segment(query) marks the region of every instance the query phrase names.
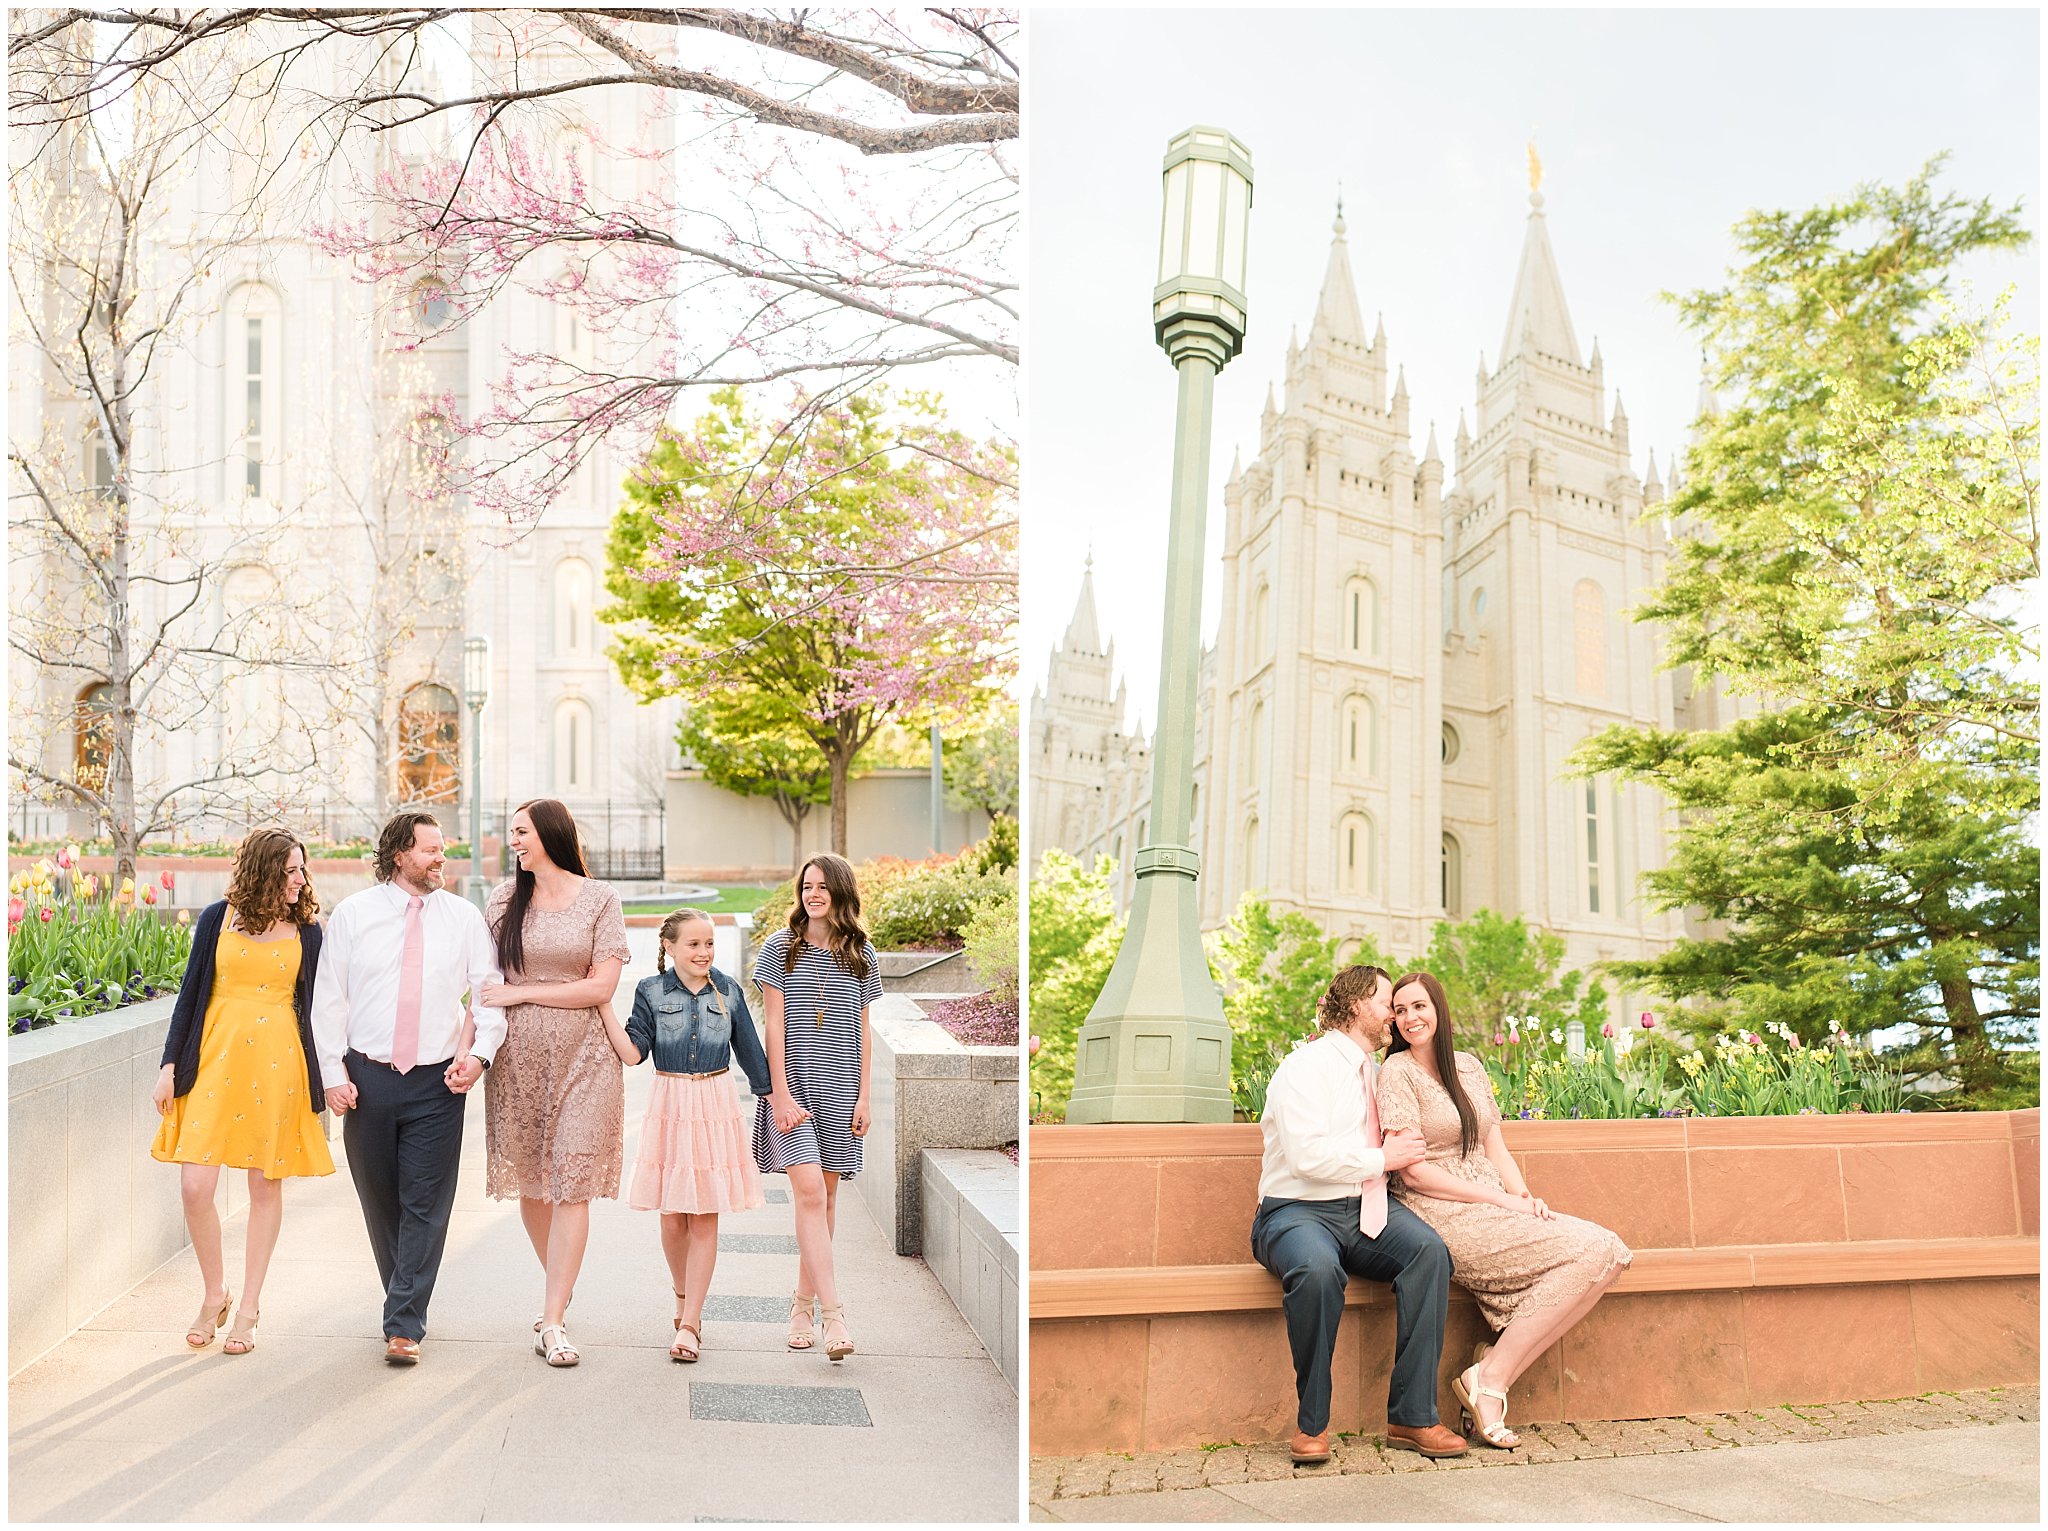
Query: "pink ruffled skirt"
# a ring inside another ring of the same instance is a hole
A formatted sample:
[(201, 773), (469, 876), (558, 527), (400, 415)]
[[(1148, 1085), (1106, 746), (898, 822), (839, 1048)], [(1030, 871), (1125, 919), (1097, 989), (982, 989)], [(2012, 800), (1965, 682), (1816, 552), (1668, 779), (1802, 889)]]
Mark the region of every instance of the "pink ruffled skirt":
[(765, 1204), (760, 1177), (751, 1154), (751, 1113), (743, 1109), (732, 1072), (705, 1079), (657, 1072), (639, 1140), (629, 1198), (632, 1208), (670, 1213), (721, 1213), (755, 1209)]

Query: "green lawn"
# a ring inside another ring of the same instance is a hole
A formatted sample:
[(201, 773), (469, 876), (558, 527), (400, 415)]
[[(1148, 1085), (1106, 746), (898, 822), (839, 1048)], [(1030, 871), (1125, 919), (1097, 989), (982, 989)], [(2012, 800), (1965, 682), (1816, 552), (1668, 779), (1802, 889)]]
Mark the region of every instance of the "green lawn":
[[(715, 899), (696, 904), (711, 913), (737, 913), (754, 911), (771, 885), (724, 885), (706, 884), (716, 890)], [(624, 911), (629, 914), (666, 913), (679, 906), (681, 901), (668, 899), (641, 899), (625, 903)]]

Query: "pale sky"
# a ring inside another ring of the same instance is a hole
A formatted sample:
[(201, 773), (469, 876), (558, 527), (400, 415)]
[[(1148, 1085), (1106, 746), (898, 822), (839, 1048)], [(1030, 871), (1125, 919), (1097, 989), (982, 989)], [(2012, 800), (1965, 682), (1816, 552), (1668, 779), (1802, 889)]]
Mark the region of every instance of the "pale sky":
[[(1218, 379), (1204, 621), (1205, 641), (1217, 622), (1223, 479), (1236, 444), (1252, 453), (1267, 383), (1278, 383), (1291, 324), (1306, 332), (1324, 271), (1339, 180), (1364, 323), (1383, 313), (1392, 361), (1405, 365), (1417, 456), (1434, 419), (1447, 460), (1460, 408), (1471, 409), (1480, 352), (1495, 367), (1528, 212), (1525, 143), (1533, 139), (1544, 164), (1544, 211), (1582, 354), (1599, 337), (1609, 395), (1623, 394), (1639, 474), (1652, 446), (1662, 469), (1688, 429), (1699, 384), (1699, 349), (1657, 294), (1718, 285), (1733, 253), (1728, 231), (1750, 209), (1803, 208), (1846, 198), (1860, 181), (1904, 182), (1935, 152), (1952, 151), (1942, 185), (1959, 195), (2023, 202), (2022, 221), (2040, 234), (2040, 25), (2037, 11), (1033, 11), (1028, 16), (1025, 624), (1021, 692), (1038, 684), (1072, 613), (1085, 554), (1093, 547), (1098, 614), (1147, 730), (1154, 719), (1175, 378), (1148, 325), (1160, 210), (1160, 160), (1170, 136), (1196, 122), (1226, 127), (1250, 147), (1255, 169), (1247, 346)], [(1984, 298), (2013, 283), (2015, 323), (2039, 333), (2039, 246), (1970, 273)]]

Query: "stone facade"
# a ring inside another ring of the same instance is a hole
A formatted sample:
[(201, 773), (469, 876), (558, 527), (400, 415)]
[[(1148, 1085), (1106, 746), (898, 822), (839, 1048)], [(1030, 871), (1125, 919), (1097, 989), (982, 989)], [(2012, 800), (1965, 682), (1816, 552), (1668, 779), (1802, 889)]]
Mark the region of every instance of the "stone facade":
[[(136, 535), (145, 556), (169, 556), (152, 537), (189, 538), (193, 558), (226, 564), (195, 620), (232, 624), (239, 595), (255, 590), (300, 630), (358, 638), (379, 582), (404, 588), (390, 643), (356, 673), (221, 675), (187, 727), (147, 730), (137, 745), (141, 788), (205, 774), (235, 746), (236, 710), (286, 722), (263, 745), (317, 757), (316, 773), (225, 800), (185, 826), (197, 838), (238, 834), (245, 822), (278, 816), (339, 837), (359, 832), (400, 801), (434, 802), (452, 833), (466, 833), (470, 794), (478, 788), (493, 832), (505, 807), (539, 794), (563, 799), (594, 849), (630, 840), (658, 850), (667, 770), (677, 764), (675, 701), (641, 706), (616, 677), (600, 622), (606, 535), (635, 443), (601, 444), (558, 497), (521, 526), (421, 490), (391, 446), (438, 412), (477, 414), (519, 357), (547, 353), (605, 372), (654, 366), (653, 347), (624, 332), (594, 333), (569, 309), (527, 288), (562, 272), (523, 269), (487, 306), (458, 322), (430, 284), (367, 283), (318, 244), (312, 230), (360, 218), (343, 172), (321, 181), (319, 156), (288, 163), (263, 198), (260, 233), (211, 266), (185, 306), (193, 321), (157, 358), (137, 410), (132, 476), (149, 484)], [(582, 91), (556, 104), (566, 120), (544, 150), (576, 153), (594, 186), (619, 199), (642, 193), (672, 171), (673, 124), (643, 111), (634, 92)], [(13, 439), (70, 435), (88, 457), (91, 426), (79, 402), (50, 387), (30, 347), (11, 348)], [(13, 691), (41, 696), (35, 722), (16, 708), (16, 747), (66, 763), (78, 744), (61, 713), (78, 681), (16, 662)], [(179, 231), (212, 212), (235, 176), (221, 149), (209, 152), (144, 240), (146, 258), (177, 270)], [(373, 159), (349, 168), (367, 175), (462, 151), (456, 114), (377, 138)], [(470, 780), (471, 714), (463, 703), (463, 641), (479, 633), (492, 641), (480, 784)], [(86, 833), (88, 817), (14, 798), (9, 826), (26, 835)], [(432, 759), (401, 767), (390, 742), (407, 708), (438, 736)], [(471, 17), (470, 55), (476, 79), (512, 65), (487, 14)], [(10, 574), (14, 600), (66, 587), (67, 572), (22, 561)], [(517, 66), (530, 77), (567, 67), (564, 53), (524, 49)], [(335, 40), (300, 67), (338, 71), (345, 45)], [(147, 586), (137, 588), (145, 624), (154, 618)]]
[[(1413, 453), (1409, 394), (1380, 324), (1368, 336), (1355, 291), (1341, 209), (1306, 342), (1291, 339), (1279, 392), (1269, 389), (1253, 460), (1234, 462), (1225, 485), (1220, 624), (1201, 664), (1192, 841), (1202, 858), (1202, 922), (1213, 929), (1252, 888), (1343, 938), (1370, 936), (1403, 957), (1422, 950), (1435, 923), (1489, 907), (1563, 936), (1572, 967), (1666, 949), (1687, 927), (1681, 914), (1654, 912), (1637, 893), (1639, 875), (1663, 864), (1671, 812), (1646, 790), (1567, 776), (1566, 759), (1582, 740), (1608, 726), (1702, 727), (1723, 724), (1736, 705), (1716, 691), (1694, 696), (1690, 675), (1663, 671), (1659, 630), (1626, 617), (1661, 578), (1674, 529), (1652, 510), (1666, 498), (1653, 457), (1639, 480), (1619, 395), (1610, 406), (1600, 351), (1580, 352), (1538, 194), (1534, 194), (1496, 367), (1479, 366), (1471, 425), (1461, 410), (1448, 463), (1431, 425), (1420, 460)], [(1149, 817), (1149, 744), (1125, 728), (1124, 695), (1096, 621), (1091, 572), (1032, 709), (1033, 858), (1049, 846), (1117, 859), (1126, 899)]]

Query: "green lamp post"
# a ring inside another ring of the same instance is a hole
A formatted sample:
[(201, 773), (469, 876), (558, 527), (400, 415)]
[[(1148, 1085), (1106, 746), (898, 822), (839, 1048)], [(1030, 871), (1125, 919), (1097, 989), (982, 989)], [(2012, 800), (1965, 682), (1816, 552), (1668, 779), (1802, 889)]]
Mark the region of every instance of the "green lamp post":
[(1103, 989), (1078, 1035), (1075, 1082), (1067, 1113), (1069, 1123), (1230, 1121), (1230, 1034), (1200, 941), (1196, 892), (1199, 858), (1189, 849), (1202, 573), (1215, 376), (1240, 349), (1246, 328), (1245, 272), (1252, 177), (1249, 150), (1224, 130), (1197, 126), (1172, 139), (1164, 163), (1164, 215), (1154, 310), (1155, 336), (1178, 371), (1178, 399), (1168, 541), (1168, 569), (1150, 813), (1151, 840), (1136, 855), (1136, 887), (1124, 939)]

